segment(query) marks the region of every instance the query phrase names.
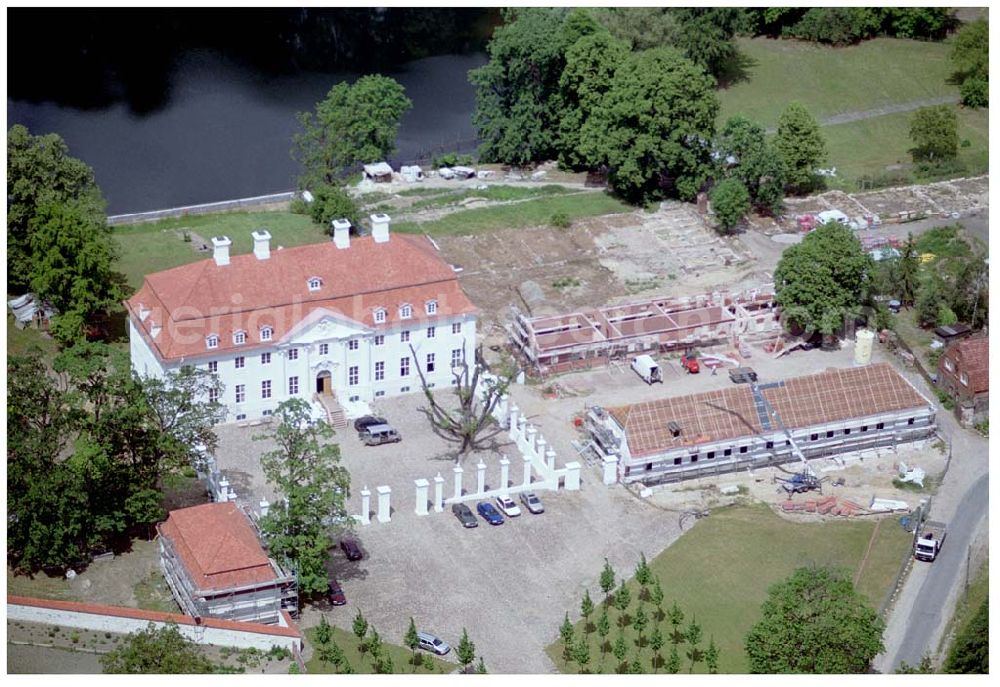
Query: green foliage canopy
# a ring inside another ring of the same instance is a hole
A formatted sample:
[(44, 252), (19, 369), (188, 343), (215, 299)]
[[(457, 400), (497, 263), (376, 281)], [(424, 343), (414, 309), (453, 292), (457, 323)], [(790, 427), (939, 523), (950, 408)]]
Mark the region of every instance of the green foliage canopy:
[(736, 178), (730, 178), (722, 181), (714, 187), (711, 193), (711, 202), (715, 216), (724, 232), (728, 232), (739, 223), (750, 209), (750, 196), (742, 181)]
[(825, 568), (798, 568), (789, 578), (772, 586), (761, 610), (762, 617), (749, 631), (745, 644), (751, 673), (862, 673), (867, 671), (873, 658), (883, 649), (882, 636), (884, 624), (877, 614), (855, 590), (850, 580), (838, 572)]
[(957, 114), (952, 106), (946, 105), (919, 108), (911, 119), (910, 137), (914, 147), (910, 151), (914, 162), (933, 161), (952, 159), (958, 156), (958, 129)]
[(157, 629), (151, 622), (147, 629), (129, 635), (127, 639), (122, 645), (101, 657), (100, 661), (103, 671), (110, 674), (200, 674), (216, 672), (216, 667), (204, 654), (203, 649), (190, 640), (182, 636), (175, 625), (168, 625)]
[(826, 160), (827, 154), (826, 144), (819, 129), (819, 124), (803, 105), (797, 102), (791, 102), (779, 117), (776, 137), (774, 144), (783, 160), (787, 183), (792, 190), (803, 193), (811, 191), (817, 184), (816, 168)]

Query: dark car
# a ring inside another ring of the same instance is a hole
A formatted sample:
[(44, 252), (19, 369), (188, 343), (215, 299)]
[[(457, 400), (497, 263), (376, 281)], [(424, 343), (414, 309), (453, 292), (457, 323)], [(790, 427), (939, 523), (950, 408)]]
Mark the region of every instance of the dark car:
[(746, 383), (752, 383), (757, 381), (758, 377), (756, 372), (752, 368), (744, 367), (729, 369), (729, 375), (732, 381), (737, 384)]
[(347, 539), (341, 540), (340, 545), (341, 548), (349, 560), (352, 561), (361, 560), (363, 557), (363, 553), (357, 541), (349, 538)]
[(353, 426), (356, 431), (361, 432), (366, 428), (373, 425), (386, 424), (388, 422), (385, 418), (367, 415), (356, 419)]
[(478, 526), (478, 522), (470, 509), (467, 505), (461, 503), (457, 503), (452, 506), (452, 512), (460, 521), (465, 528), (473, 528)]
[(327, 599), (331, 605), (338, 606), (346, 605), (347, 600), (342, 588), (337, 580), (333, 579), (330, 579), (327, 592)]
[(492, 504), (484, 500), (477, 505), (477, 511), (490, 525), (502, 525), (504, 522), (504, 518)]

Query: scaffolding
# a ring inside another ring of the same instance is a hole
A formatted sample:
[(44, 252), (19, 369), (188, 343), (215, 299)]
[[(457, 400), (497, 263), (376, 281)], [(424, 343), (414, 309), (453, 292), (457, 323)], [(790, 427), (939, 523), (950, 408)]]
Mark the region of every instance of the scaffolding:
[(507, 335), (528, 370), (541, 376), (607, 364), (636, 353), (666, 351), (726, 342), (734, 337), (750, 337), (771, 335), (780, 328), (772, 283), (735, 293), (716, 292), (689, 297), (655, 299), (579, 311), (553, 316), (530, 317), (513, 305)]

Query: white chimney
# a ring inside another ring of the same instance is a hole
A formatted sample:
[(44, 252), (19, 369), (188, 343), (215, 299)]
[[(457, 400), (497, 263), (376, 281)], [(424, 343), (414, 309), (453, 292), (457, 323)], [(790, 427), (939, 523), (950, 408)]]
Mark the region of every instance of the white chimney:
[(372, 233), (373, 240), (378, 243), (389, 242), (389, 228), (390, 218), (387, 214), (379, 213), (370, 216)]
[(350, 244), (350, 233), (351, 223), (346, 219), (336, 219), (331, 222), (333, 229), (333, 241), (339, 250), (349, 248)]
[(223, 266), (228, 265), (230, 261), (229, 256), (229, 248), (232, 242), (227, 236), (213, 237), (212, 242), (214, 250), (213, 255), (215, 263), (219, 266)]
[(254, 254), (258, 260), (267, 260), (270, 256), (270, 248), (269, 244), (271, 237), (270, 233), (265, 229), (252, 232), (252, 236), (254, 243)]

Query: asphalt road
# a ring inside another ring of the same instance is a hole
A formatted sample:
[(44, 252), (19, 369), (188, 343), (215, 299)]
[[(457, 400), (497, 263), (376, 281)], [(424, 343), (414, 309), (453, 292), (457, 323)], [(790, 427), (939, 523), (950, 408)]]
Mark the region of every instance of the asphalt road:
[(988, 474), (980, 477), (966, 491), (961, 500), (961, 505), (948, 525), (948, 534), (941, 551), (933, 563), (914, 562), (914, 565), (930, 566), (917, 596), (918, 602), (912, 606), (902, 641), (891, 663), (894, 672), (903, 660), (911, 666), (918, 664), (925, 654), (934, 652), (935, 647), (934, 634), (947, 619), (944, 614), (947, 599), (960, 581), (960, 573), (964, 569), (968, 548), (974, 534), (982, 519), (988, 516)]

